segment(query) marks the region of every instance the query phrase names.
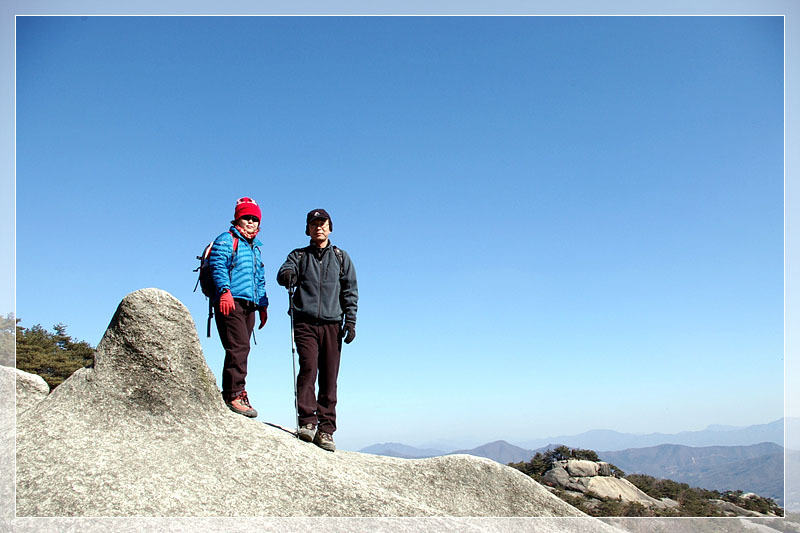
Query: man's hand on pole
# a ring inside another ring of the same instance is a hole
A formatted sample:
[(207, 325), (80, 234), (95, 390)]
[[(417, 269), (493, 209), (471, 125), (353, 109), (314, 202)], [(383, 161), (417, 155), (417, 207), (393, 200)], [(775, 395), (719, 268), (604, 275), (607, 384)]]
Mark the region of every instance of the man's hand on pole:
[(355, 324), (351, 322), (345, 322), (343, 329), (344, 336), (343, 341), (347, 344), (351, 343), (356, 337)]

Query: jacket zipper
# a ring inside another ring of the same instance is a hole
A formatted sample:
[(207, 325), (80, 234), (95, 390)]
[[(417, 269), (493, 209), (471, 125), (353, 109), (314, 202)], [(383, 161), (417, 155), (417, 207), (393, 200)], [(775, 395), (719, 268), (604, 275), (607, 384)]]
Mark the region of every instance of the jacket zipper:
[[(256, 266), (255, 249), (255, 245), (250, 243), (244, 242), (250, 247), (251, 251), (251, 255), (252, 275), (250, 280), (251, 282), (251, 292), (253, 300), (257, 306), (258, 304), (258, 296), (256, 290), (257, 285), (256, 280), (257, 270)], [(244, 240), (240, 238), (240, 245), (242, 240)]]
[(256, 267), (255, 246), (254, 243), (251, 246), (252, 271), (251, 284), (252, 282), (251, 289), (252, 287), (253, 300), (256, 305), (258, 305), (258, 298), (256, 288), (257, 288), (256, 277), (257, 270)]
[(320, 273), (318, 277), (319, 281), (318, 282), (318, 312), (317, 319), (321, 322), (321, 314), (322, 292), (322, 284), (323, 286), (322, 279), (324, 274), (323, 269), (323, 263), (324, 253), (323, 256), (318, 260)]

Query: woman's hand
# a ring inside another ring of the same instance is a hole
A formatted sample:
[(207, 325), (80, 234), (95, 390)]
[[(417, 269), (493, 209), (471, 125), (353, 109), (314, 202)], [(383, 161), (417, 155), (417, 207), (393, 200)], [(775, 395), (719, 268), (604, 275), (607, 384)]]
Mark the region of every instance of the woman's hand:
[(227, 316), (231, 311), (235, 309), (235, 303), (230, 291), (225, 291), (220, 297), (220, 310), (223, 315)]

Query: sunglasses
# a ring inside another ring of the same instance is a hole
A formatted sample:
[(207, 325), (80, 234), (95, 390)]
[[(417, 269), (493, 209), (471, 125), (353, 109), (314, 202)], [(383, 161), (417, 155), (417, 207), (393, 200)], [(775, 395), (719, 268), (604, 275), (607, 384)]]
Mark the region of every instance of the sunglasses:
[(253, 222), (259, 222), (259, 218), (253, 215), (246, 215), (241, 217), (243, 220)]

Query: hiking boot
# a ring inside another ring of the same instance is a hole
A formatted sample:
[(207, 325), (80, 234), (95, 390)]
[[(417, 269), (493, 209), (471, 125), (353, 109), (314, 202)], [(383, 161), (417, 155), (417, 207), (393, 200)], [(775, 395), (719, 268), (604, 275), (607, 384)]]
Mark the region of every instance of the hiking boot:
[(255, 418), (258, 414), (256, 410), (252, 408), (249, 402), (246, 391), (242, 391), (232, 400), (225, 404), (234, 412), (250, 418)]
[(336, 448), (331, 434), (318, 430), (313, 440), (313, 443), (325, 450), (333, 452)]
[(314, 438), (315, 434), (315, 428), (313, 424), (310, 423), (302, 426), (298, 429), (298, 437), (302, 440), (306, 442), (312, 442)]

